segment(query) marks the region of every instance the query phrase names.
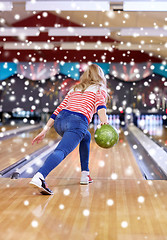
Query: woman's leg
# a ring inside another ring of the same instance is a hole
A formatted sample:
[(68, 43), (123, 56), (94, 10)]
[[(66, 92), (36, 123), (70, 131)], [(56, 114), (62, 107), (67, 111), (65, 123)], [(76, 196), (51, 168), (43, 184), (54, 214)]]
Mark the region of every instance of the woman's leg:
[(87, 123), (83, 121), (80, 117), (73, 114), (69, 114), (68, 112), (62, 112), (64, 111), (60, 112), (56, 118), (55, 123), (55, 129), (62, 137), (63, 135), (62, 139), (54, 151), (46, 160), (44, 164), (34, 176), (31, 181), (30, 184), (37, 186), (40, 190), (42, 194), (53, 194), (53, 193), (47, 186), (44, 179), (69, 153), (73, 151), (83, 138), (86, 133), (88, 127)]
[(80, 157), (81, 167), (81, 171), (89, 171), (89, 159), (90, 147), (91, 135), (89, 131), (87, 131), (84, 137), (80, 143), (79, 149)]
[(83, 133), (78, 131), (79, 132), (76, 132), (68, 131), (64, 133), (63, 137), (58, 145), (54, 151), (51, 155), (49, 155), (44, 164), (38, 171), (39, 172), (44, 176), (44, 178), (64, 159), (67, 155), (75, 149), (82, 139), (83, 137)]

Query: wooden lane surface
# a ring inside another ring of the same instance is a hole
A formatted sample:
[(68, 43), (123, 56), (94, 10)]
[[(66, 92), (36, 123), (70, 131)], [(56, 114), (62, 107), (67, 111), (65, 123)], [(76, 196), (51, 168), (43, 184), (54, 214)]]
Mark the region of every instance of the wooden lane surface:
[(29, 179), (22, 179), (14, 180), (0, 178), (0, 225), (1, 239), (10, 240), (16, 239), (33, 240), (39, 239), (42, 240), (52, 240), (50, 239), (62, 240), (66, 239), (71, 240), (77, 239), (82, 240), (135, 240), (143, 240), (147, 239), (154, 240), (167, 240), (167, 217), (166, 210), (167, 206), (166, 201), (167, 192), (166, 181), (152, 181), (132, 179), (125, 179), (109, 180), (98, 179), (87, 186), (80, 186), (77, 179), (60, 179), (48, 178), (48, 183), (55, 194), (52, 196), (42, 196), (28, 185)]
[[(94, 136), (91, 130), (92, 138), (90, 148), (90, 170), (91, 176), (95, 179), (101, 179), (99, 178), (106, 179), (143, 179), (143, 177), (129, 146), (122, 131), (120, 135), (120, 140), (118, 144), (112, 148), (108, 149), (105, 149), (98, 147), (94, 140)], [(70, 153), (62, 163), (50, 173), (48, 177), (63, 178), (61, 177), (71, 178), (80, 177), (80, 169), (79, 150), (78, 146), (72, 153)]]
[(0, 132), (3, 132), (11, 130), (18, 128), (18, 127), (14, 125), (15, 126), (9, 125), (1, 125), (0, 128)]
[(52, 128), (49, 133), (50, 134), (47, 134), (44, 140), (40, 144), (36, 144), (32, 146), (31, 141), (32, 143), (32, 139), (43, 129), (39, 129), (37, 130), (24, 133), (21, 134), (12, 138), (1, 141), (0, 142), (0, 170), (2, 170), (10, 165), (15, 163), (21, 159), (27, 156), (37, 150), (45, 146), (50, 143), (50, 142), (59, 138), (58, 135), (54, 129), (55, 128)]
[[(108, 179), (109, 178), (134, 178), (141, 179), (143, 178), (137, 165), (129, 146), (124, 137), (123, 133), (120, 134), (120, 141), (117, 145), (110, 149), (103, 149), (97, 146), (94, 140), (93, 134), (92, 130), (90, 130), (92, 134), (91, 148), (90, 155), (90, 167), (91, 175), (95, 178), (100, 177)], [(1, 141), (0, 148), (0, 156), (1, 154), (0, 163), (0, 170), (5, 168), (23, 158), (46, 145), (53, 140), (58, 139), (58, 135), (53, 128), (52, 128), (43, 141), (39, 144), (31, 145), (32, 140), (41, 130), (41, 129), (22, 134), (16, 137)], [(78, 146), (56, 169), (48, 176), (54, 176), (60, 178), (64, 176), (68, 178), (72, 178), (80, 176), (80, 164), (78, 150)]]
[(66, 239), (71, 240), (75, 239), (84, 240), (139, 240), (144, 239), (159, 240), (163, 240), (167, 239), (167, 233), (166, 196), (167, 194), (166, 181), (144, 181), (129, 146), (121, 133), (119, 144), (108, 150), (97, 147), (92, 137), (90, 157), (90, 169), (94, 182), (86, 186), (79, 185), (80, 171), (78, 148), (73, 151), (58, 167), (51, 172), (47, 178), (47, 182), (49, 186), (54, 192), (54, 196), (42, 196), (28, 184), (31, 179), (19, 179), (17, 180), (0, 178), (0, 225), (1, 239), (10, 240), (16, 239), (33, 240), (52, 240), (50, 239), (62, 240)]
[(153, 136), (152, 135), (153, 139), (154, 139), (158, 141), (160, 142), (158, 143), (161, 143), (166, 146), (167, 146), (167, 127), (163, 126), (162, 135), (161, 134)]

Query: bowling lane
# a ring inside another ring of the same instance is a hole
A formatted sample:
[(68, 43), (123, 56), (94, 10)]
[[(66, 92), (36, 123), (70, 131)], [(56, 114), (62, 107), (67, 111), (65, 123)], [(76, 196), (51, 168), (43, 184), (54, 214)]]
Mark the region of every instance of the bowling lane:
[(167, 126), (163, 125), (163, 118), (166, 119), (166, 116), (158, 115), (141, 115), (143, 116), (139, 116), (137, 122), (137, 126), (148, 136), (165, 149), (167, 149)]
[(152, 136), (152, 139), (155, 140), (161, 145), (167, 148), (167, 126), (163, 126), (161, 129), (157, 129), (156, 134)]
[[(117, 145), (110, 149), (103, 149), (97, 146), (94, 140), (94, 130), (92, 127), (90, 130), (92, 136), (90, 152), (90, 170), (91, 174), (94, 179), (143, 179), (143, 177), (138, 166), (128, 143), (123, 133), (121, 131), (119, 142)], [(28, 155), (41, 148), (49, 144), (49, 142), (60, 138), (53, 127), (50, 132), (47, 134), (47, 138), (44, 139), (42, 143), (33, 145), (32, 147), (31, 142), (32, 140), (41, 130), (32, 131), (27, 133), (21, 134), (18, 136), (1, 142), (0, 147), (1, 154), (0, 167), (1, 171), (10, 165), (15, 163)], [(80, 168), (79, 153), (78, 148), (73, 151), (49, 176), (59, 178), (75, 178), (80, 176)]]
[(20, 127), (22, 126), (18, 126), (6, 125), (1, 125), (0, 128), (0, 132), (5, 132), (6, 131), (15, 129)]
[[(90, 149), (90, 172), (93, 179), (104, 179), (102, 180), (111, 179), (143, 179), (143, 177), (138, 166), (127, 141), (122, 131), (121, 130), (119, 142), (116, 146), (112, 147), (114, 148), (106, 149), (101, 148), (95, 143), (94, 136), (94, 130), (90, 129), (92, 137)], [(76, 178), (80, 177), (80, 170), (79, 151), (77, 147), (60, 165), (49, 174), (48, 178)]]
[(167, 147), (167, 126), (161, 125), (163, 124), (159, 125), (149, 125), (145, 124), (141, 127), (139, 126), (140, 129), (147, 135), (154, 140), (159, 144), (164, 147)]
[(24, 133), (21, 134), (12, 138), (1, 141), (0, 142), (0, 150), (1, 154), (0, 163), (0, 169), (1, 171), (5, 168), (13, 164), (32, 153), (37, 150), (47, 145), (51, 141), (58, 139), (58, 135), (55, 131), (53, 127), (48, 134), (47, 134), (45, 139), (40, 143), (32, 146), (31, 142), (32, 140), (42, 129), (39, 129), (37, 130)]
[[(10, 130), (18, 129), (24, 127), (28, 126), (30, 125), (22, 124), (18, 124), (20, 125), (14, 124), (15, 125), (3, 124), (5, 125), (1, 125), (0, 128), (0, 132), (4, 132), (3, 133)], [(30, 126), (32, 126), (31, 124)]]
[(167, 232), (166, 224), (167, 220), (166, 213), (166, 198), (167, 190), (165, 181), (151, 181), (132, 179), (119, 179), (115, 180), (109, 179), (97, 179), (91, 184), (85, 186), (79, 185), (79, 179), (68, 179), (62, 178), (56, 179), (50, 176), (46, 181), (55, 194), (51, 196), (42, 196), (28, 184), (30, 179), (20, 179), (16, 180), (10, 179), (0, 179), (0, 192), (1, 198), (0, 203), (0, 221), (1, 239), (10, 240), (15, 239), (34, 240), (38, 239), (43, 240), (51, 239), (62, 240), (66, 239), (71, 240), (77, 239), (82, 240), (108, 240), (112, 239), (117, 240), (139, 240), (143, 239), (158, 240), (166, 240)]

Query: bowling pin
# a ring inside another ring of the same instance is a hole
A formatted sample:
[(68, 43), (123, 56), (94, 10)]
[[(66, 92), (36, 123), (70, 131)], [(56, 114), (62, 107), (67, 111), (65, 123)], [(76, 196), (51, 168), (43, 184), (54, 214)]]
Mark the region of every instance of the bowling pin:
[(109, 115), (109, 124), (113, 125), (112, 124), (112, 115)]
[(113, 124), (114, 128), (116, 124), (116, 117), (117, 116), (113, 115)]
[(100, 123), (100, 119), (98, 115), (98, 126)]
[(141, 126), (140, 125), (140, 115), (138, 115), (137, 120), (137, 127)]
[(95, 129), (98, 124), (97, 115), (95, 115), (94, 118), (94, 127)]

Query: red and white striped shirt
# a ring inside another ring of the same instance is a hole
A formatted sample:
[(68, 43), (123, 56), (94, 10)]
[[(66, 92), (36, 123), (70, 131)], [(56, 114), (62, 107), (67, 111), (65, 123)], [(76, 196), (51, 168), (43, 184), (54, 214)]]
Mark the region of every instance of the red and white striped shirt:
[(51, 117), (55, 119), (54, 115), (58, 115), (59, 112), (64, 109), (75, 112), (80, 113), (87, 117), (88, 121), (89, 124), (94, 114), (95, 113), (101, 108), (106, 108), (106, 100), (107, 94), (105, 89), (100, 87), (94, 84), (90, 86), (82, 93), (81, 90), (78, 89), (77, 88), (75, 92), (73, 89), (68, 92), (65, 98), (62, 102), (56, 109), (53, 113)]

